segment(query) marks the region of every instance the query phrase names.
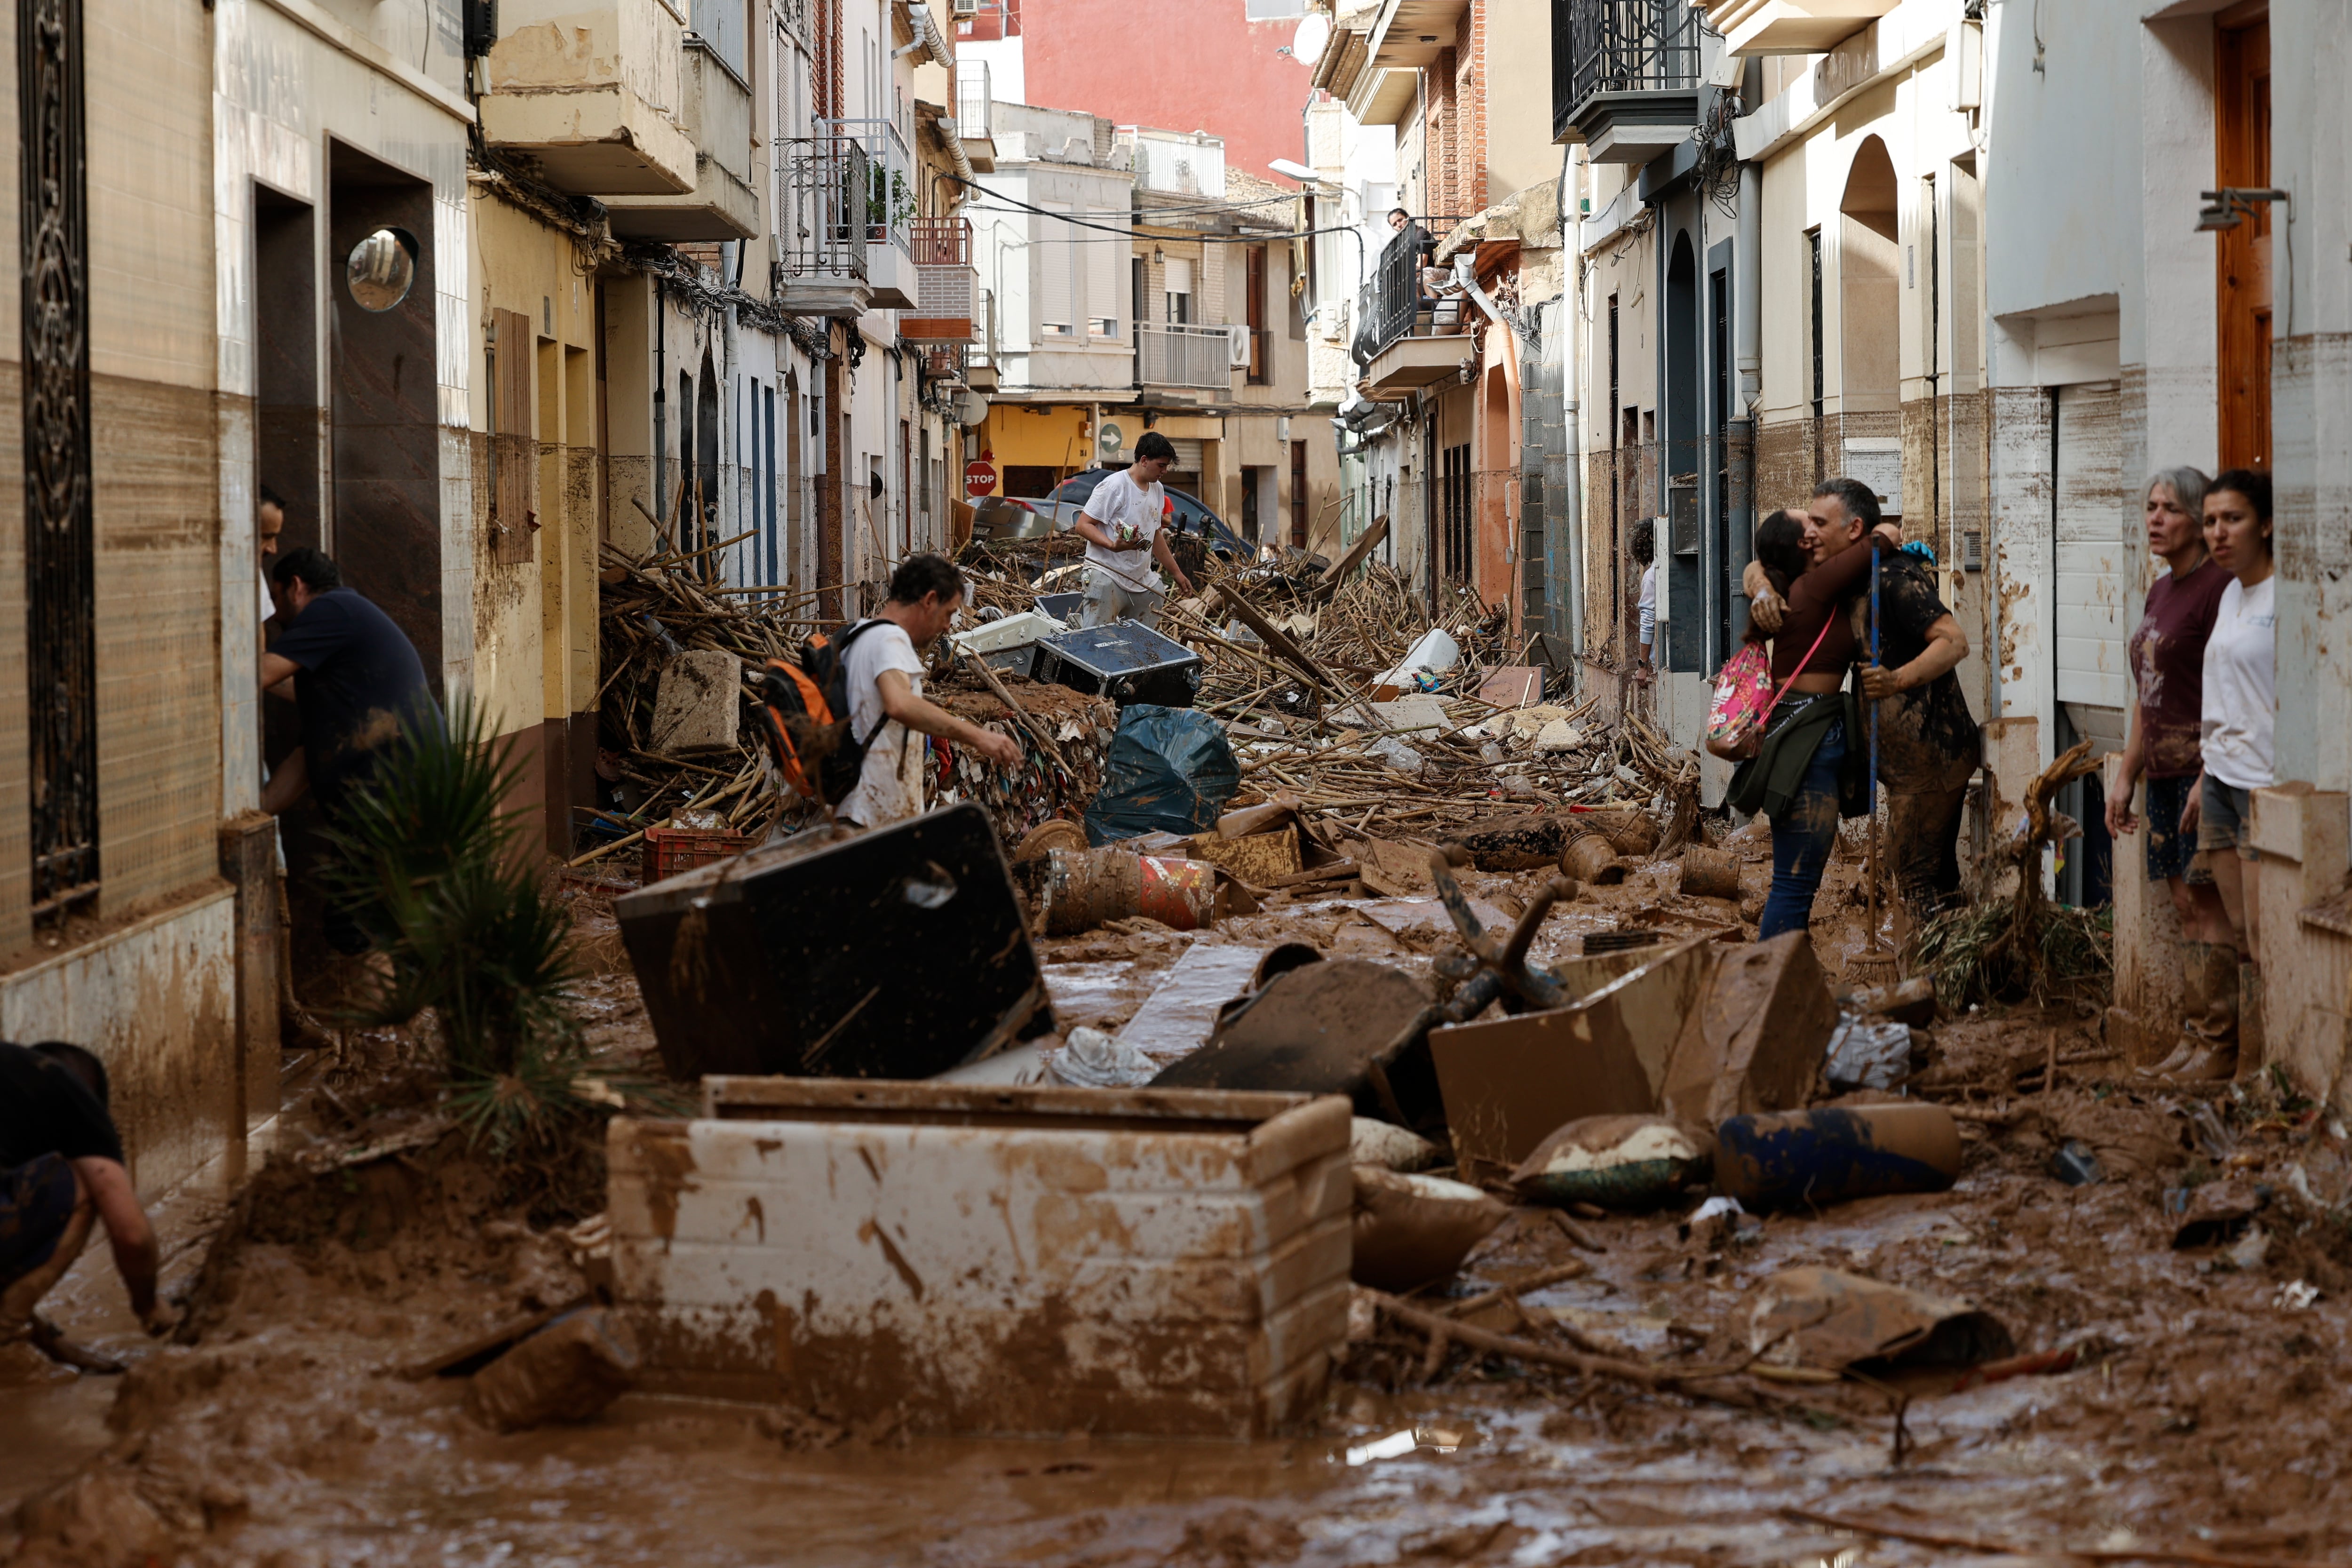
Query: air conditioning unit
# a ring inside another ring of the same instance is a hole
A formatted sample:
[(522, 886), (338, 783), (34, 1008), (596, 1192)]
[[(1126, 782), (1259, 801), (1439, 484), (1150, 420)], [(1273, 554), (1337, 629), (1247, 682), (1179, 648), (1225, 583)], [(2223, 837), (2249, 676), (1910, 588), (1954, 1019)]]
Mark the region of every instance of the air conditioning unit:
[(979, 15), (981, 8), (980, 0), (952, 0), (951, 11), (953, 16), (959, 17), (971, 17)]
[(1246, 325), (1228, 325), (1226, 329), (1229, 342), (1229, 366), (1233, 369), (1246, 369), (1250, 363), (1251, 353), (1250, 330)]

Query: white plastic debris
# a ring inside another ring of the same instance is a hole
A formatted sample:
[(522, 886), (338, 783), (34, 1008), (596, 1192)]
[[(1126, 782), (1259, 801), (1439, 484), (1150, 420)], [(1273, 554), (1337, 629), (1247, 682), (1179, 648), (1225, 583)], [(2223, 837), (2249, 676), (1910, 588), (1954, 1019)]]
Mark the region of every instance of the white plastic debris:
[(2305, 1280), (2296, 1280), (2282, 1285), (2274, 1294), (2273, 1304), (2276, 1310), (2294, 1311), (2307, 1310), (2315, 1303), (2320, 1295), (2319, 1288)]
[(1736, 1198), (1719, 1195), (1709, 1198), (1689, 1215), (1685, 1223), (1695, 1225), (1720, 1215), (1742, 1215), (1747, 1212)]
[(1048, 1069), (1058, 1082), (1076, 1087), (1109, 1088), (1142, 1087), (1160, 1072), (1158, 1065), (1136, 1047), (1096, 1028), (1082, 1026), (1070, 1031), (1061, 1050), (1043, 1053)]
[(1824, 1075), (1834, 1088), (1887, 1089), (1895, 1088), (1910, 1075), (1911, 1029), (1904, 1023), (1864, 1024), (1857, 1014), (1843, 1014), (1825, 1051)]

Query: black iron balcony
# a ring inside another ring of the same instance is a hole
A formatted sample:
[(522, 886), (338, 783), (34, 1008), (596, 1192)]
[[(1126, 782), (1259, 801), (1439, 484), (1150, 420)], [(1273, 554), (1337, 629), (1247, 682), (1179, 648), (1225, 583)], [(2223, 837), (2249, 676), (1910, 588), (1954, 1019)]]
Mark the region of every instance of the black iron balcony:
[(1459, 311), (1445, 309), (1440, 283), (1423, 275), (1435, 267), (1434, 253), (1459, 220), (1455, 216), (1416, 216), (1383, 247), (1376, 265), (1367, 320), (1372, 327), (1371, 353), (1376, 353), (1406, 336), (1450, 335), (1466, 326)]
[(1670, 150), (1690, 135), (1697, 126), (1701, 61), (1701, 16), (1684, 0), (1552, 0), (1553, 111), (1555, 143), (1583, 140), (1591, 162), (1642, 164)]

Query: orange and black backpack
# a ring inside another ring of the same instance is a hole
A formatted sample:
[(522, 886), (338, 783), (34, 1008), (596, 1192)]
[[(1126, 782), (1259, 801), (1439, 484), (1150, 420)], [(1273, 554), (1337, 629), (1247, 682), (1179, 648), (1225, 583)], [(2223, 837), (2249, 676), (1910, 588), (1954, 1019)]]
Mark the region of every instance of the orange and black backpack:
[(853, 731), (845, 658), (851, 643), (881, 622), (871, 618), (811, 636), (803, 643), (800, 663), (771, 659), (761, 679), (761, 700), (754, 714), (786, 781), (802, 795), (835, 805), (856, 786), (866, 752), (887, 716), (862, 739)]

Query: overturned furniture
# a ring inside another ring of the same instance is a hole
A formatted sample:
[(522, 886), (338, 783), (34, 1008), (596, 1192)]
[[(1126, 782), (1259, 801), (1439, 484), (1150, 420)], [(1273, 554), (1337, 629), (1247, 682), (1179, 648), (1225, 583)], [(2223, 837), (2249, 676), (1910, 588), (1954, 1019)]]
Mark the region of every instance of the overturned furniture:
[(667, 1070), (675, 1079), (730, 1072), (857, 1078), (921, 1079), (996, 1052), (1014, 1039), (1051, 1026), (1041, 971), (995, 831), (978, 805), (968, 803), (813, 847), (790, 843), (702, 867), (619, 899), (614, 908)]
[(902, 1417), (913, 1427), (966, 1433), (1263, 1436), (1312, 1421), (1346, 1331), (1351, 1194), (1347, 1101), (1302, 1095), (1055, 1089), (721, 1078), (706, 1080), (705, 1118), (691, 1121), (615, 1119), (608, 1135), (615, 1298), (645, 1349), (642, 1387), (790, 1403), (831, 1419)]

